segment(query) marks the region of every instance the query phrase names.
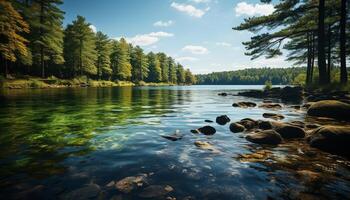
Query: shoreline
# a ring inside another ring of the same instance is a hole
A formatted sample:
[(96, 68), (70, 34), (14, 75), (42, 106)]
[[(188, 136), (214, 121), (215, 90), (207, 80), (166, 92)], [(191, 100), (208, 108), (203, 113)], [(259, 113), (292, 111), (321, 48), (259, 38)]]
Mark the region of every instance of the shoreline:
[(95, 80), (83, 80), (78, 78), (74, 79), (64, 79), (52, 78), (44, 79), (33, 77), (28, 78), (18, 79), (6, 79), (0, 80), (0, 89), (5, 90), (3, 89), (9, 90), (32, 89), (42, 89), (65, 88), (91, 88), (114, 87), (123, 87), (146, 86), (174, 86), (179, 84), (170, 83), (166, 83), (160, 82), (161, 83), (145, 82), (141, 81), (141, 82), (136, 83), (129, 81), (117, 81)]

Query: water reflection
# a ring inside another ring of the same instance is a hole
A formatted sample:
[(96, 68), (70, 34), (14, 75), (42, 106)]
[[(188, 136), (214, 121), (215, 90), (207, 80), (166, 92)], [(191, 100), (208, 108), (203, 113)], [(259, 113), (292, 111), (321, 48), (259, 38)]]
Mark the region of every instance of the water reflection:
[[(102, 199), (140, 199), (142, 187), (128, 194), (124, 194), (113, 187), (107, 187), (108, 183), (139, 174), (147, 174), (147, 183), (143, 186), (154, 185), (171, 186), (175, 190), (167, 195), (181, 199), (293, 199), (319, 198), (346, 199), (350, 191), (350, 163), (343, 158), (330, 155), (311, 148), (303, 142), (298, 140), (273, 148), (254, 145), (246, 141), (243, 134), (234, 134), (229, 131), (228, 125), (224, 126), (204, 122), (204, 120), (215, 120), (216, 116), (226, 114), (235, 122), (244, 118), (263, 119), (262, 114), (265, 110), (259, 107), (246, 109), (232, 108), (231, 103), (239, 101), (251, 101), (260, 104), (261, 100), (235, 96), (222, 97), (216, 94), (223, 91), (234, 93), (244, 88), (232, 86), (193, 86), (191, 87), (142, 87), (58, 89), (42, 90), (22, 90), (0, 91), (0, 196), (20, 199), (26, 196), (37, 199), (58, 198), (73, 198), (77, 191)], [(273, 111), (286, 116), (283, 121), (305, 120), (305, 111), (292, 109), (288, 103), (282, 110)], [(207, 124), (211, 124), (218, 131), (212, 136), (193, 134), (188, 131)], [(201, 149), (193, 144), (197, 141), (209, 142), (219, 153)], [(175, 142), (164, 139), (159, 135), (169, 135), (176, 132), (182, 134), (184, 138)]]

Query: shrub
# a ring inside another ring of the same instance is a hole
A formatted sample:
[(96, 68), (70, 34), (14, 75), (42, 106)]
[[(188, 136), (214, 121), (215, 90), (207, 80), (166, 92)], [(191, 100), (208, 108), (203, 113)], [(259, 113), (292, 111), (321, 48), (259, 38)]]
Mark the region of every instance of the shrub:
[(270, 90), (272, 88), (272, 84), (271, 80), (267, 80), (265, 83), (264, 90)]

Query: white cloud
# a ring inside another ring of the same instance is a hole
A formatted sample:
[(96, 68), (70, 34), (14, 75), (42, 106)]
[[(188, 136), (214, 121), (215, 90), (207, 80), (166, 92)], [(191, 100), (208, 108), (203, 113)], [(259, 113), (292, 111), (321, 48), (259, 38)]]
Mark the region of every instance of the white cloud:
[(268, 15), (272, 13), (275, 9), (273, 5), (271, 4), (258, 4), (260, 3), (254, 4), (250, 4), (245, 2), (242, 2), (238, 3), (234, 9), (235, 9), (236, 16), (247, 15), (247, 16), (264, 15)]
[(210, 7), (207, 7), (205, 10), (199, 9), (191, 5), (187, 4), (182, 4), (174, 2), (172, 2), (170, 6), (181, 12), (183, 12), (189, 15), (194, 17), (201, 18), (206, 12), (210, 10)]
[(217, 46), (229, 47), (233, 46), (229, 43), (225, 42), (218, 42), (214, 44), (218, 45)]
[(97, 28), (93, 25), (91, 25), (93, 24), (89, 25), (89, 27), (95, 34), (97, 32)]
[(193, 54), (208, 54), (209, 52), (207, 48), (200, 46), (188, 45), (186, 46), (181, 50), (192, 53)]
[(130, 43), (134, 45), (145, 46), (147, 46), (152, 45), (156, 43), (161, 39), (159, 38), (169, 37), (173, 37), (174, 35), (175, 34), (159, 31), (161, 32), (153, 32), (146, 34), (140, 34), (133, 37), (126, 37), (125, 39)]
[(212, 0), (189, 0), (196, 3), (208, 3)]
[(179, 57), (174, 59), (179, 62), (187, 62), (185, 61), (191, 62), (199, 60), (197, 59), (199, 58), (191, 57)]
[(165, 21), (161, 21), (161, 20), (156, 22), (152, 25), (160, 27), (166, 27), (171, 26), (174, 22), (171, 20)]
[(174, 35), (175, 34), (159, 31), (161, 32), (152, 32), (148, 34), (149, 36), (156, 37), (173, 37)]

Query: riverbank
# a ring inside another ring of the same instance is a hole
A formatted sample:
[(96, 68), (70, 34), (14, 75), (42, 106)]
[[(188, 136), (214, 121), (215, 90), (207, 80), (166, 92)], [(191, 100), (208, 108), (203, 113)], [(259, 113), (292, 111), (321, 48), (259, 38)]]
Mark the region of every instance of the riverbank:
[(168, 86), (175, 85), (172, 83), (156, 83), (140, 81), (141, 82), (136, 83), (129, 81), (115, 81), (97, 80), (93, 80), (84, 78), (64, 79), (59, 79), (55, 77), (50, 77), (45, 79), (36, 77), (27, 77), (23, 78), (0, 79), (0, 88), (7, 89), (34, 89), (57, 88), (64, 88), (71, 87), (75, 88), (82, 87), (112, 87), (135, 86)]

